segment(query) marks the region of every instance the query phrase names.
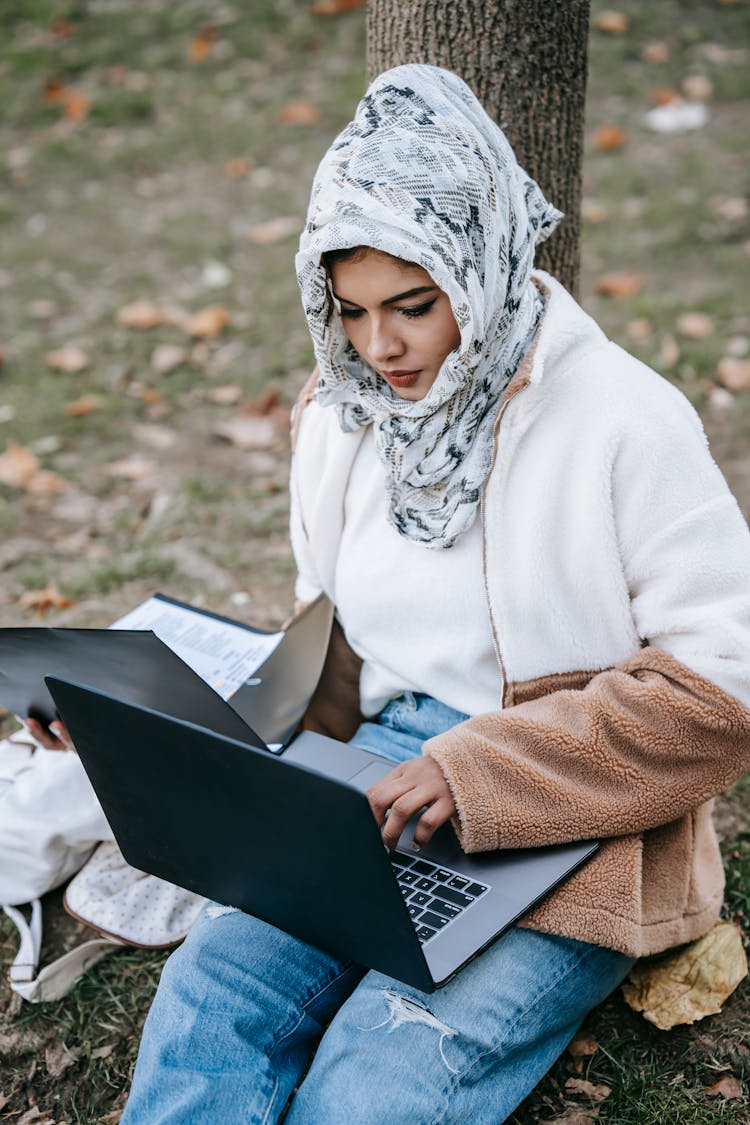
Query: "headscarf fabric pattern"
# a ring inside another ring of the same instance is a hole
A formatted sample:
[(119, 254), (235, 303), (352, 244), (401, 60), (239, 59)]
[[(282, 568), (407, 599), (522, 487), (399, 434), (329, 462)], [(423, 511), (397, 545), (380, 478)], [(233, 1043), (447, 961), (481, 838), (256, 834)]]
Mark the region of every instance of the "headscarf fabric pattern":
[[(334, 141), (317, 169), (295, 268), (320, 373), (314, 399), (323, 406), (334, 406), (345, 433), (372, 423), (378, 455), (385, 468), (389, 520), (400, 534), (429, 548), (448, 548), (475, 520), (484, 482), (491, 468), (496, 410), (503, 391), (531, 343), (542, 312), (542, 299), (531, 278), (535, 245), (553, 231), (563, 215), (545, 200), (537, 184), (519, 167), (509, 143), (465, 83), (453, 73), (426, 65), (402, 65), (382, 74), (370, 85), (351, 122)], [(432, 387), (421, 401), (403, 401), (348, 343), (340, 315), (333, 304), (321, 256), (326, 251), (366, 245), (423, 268), (448, 296), (461, 336), (460, 345), (447, 356)]]

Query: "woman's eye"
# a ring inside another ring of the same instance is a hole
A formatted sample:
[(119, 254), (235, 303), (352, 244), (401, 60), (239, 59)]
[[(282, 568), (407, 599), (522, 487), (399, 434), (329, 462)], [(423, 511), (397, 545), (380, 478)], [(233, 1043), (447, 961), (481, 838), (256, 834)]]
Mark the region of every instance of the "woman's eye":
[(340, 314), (343, 319), (357, 319), (361, 317), (363, 313), (363, 309), (352, 309), (342, 308)]
[(437, 297), (421, 305), (407, 307), (399, 309), (402, 314), (408, 318), (416, 318), (425, 315), (433, 306)]

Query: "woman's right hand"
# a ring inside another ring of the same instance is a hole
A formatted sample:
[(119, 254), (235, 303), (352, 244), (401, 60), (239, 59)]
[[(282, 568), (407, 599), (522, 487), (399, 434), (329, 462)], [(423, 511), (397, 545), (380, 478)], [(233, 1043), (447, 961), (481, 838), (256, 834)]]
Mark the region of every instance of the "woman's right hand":
[(46, 749), (55, 750), (75, 750), (67, 728), (60, 720), (53, 721), (48, 728), (34, 718), (27, 717), (25, 724), (29, 732), (36, 741)]

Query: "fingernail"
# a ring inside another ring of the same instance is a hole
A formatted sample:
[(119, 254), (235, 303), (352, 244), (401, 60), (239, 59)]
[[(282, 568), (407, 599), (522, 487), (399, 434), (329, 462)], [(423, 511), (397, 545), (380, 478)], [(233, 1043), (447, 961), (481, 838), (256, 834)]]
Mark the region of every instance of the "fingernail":
[(422, 851), (421, 850), (421, 845), (419, 844), (415, 841), (413, 841), (411, 846), (413, 851), (418, 852)]

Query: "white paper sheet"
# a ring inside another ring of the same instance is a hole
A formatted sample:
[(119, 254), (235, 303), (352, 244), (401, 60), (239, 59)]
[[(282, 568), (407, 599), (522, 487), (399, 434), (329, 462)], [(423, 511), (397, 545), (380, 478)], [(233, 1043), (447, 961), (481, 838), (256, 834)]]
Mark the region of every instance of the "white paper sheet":
[(236, 625), (218, 620), (190, 608), (172, 604), (153, 596), (111, 624), (112, 629), (151, 630), (226, 701), (248, 680), (275, 649), (283, 636), (283, 632), (271, 634), (255, 633)]

